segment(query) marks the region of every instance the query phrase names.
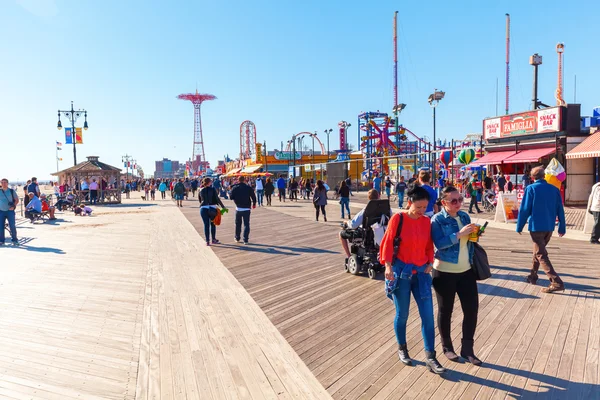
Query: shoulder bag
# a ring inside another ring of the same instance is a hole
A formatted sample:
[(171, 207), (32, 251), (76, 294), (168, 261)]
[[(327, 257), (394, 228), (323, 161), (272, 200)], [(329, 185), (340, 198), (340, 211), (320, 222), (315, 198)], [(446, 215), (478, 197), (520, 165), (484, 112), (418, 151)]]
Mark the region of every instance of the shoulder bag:
[(480, 244), (476, 242), (473, 243), (474, 248), (473, 259), (471, 266), (477, 281), (485, 280), (491, 277), (491, 272), (487, 254), (486, 252)]
[(400, 214), (399, 219), (398, 228), (397, 226), (396, 234), (393, 241), (394, 260), (396, 259), (399, 252), (400, 245), (401, 241), (401, 237), (400, 237), (402, 229), (403, 223), (403, 214), (405, 213), (398, 213)]

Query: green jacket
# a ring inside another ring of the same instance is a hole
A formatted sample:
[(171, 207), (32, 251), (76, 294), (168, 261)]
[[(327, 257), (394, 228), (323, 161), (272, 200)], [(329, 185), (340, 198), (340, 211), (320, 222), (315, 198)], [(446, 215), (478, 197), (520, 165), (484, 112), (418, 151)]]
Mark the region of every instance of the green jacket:
[(178, 182), (174, 187), (174, 193), (179, 194), (184, 194), (185, 192), (185, 187), (183, 183), (182, 182)]

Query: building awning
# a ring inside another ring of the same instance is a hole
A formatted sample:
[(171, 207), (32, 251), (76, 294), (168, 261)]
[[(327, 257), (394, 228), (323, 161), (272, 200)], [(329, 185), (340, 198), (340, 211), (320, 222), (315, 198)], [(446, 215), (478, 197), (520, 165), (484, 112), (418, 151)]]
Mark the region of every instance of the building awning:
[(566, 158), (568, 159), (593, 158), (600, 157), (600, 132), (597, 132), (588, 137), (581, 143), (567, 153)]
[(532, 149), (520, 151), (508, 158), (504, 160), (503, 164), (512, 164), (523, 163), (538, 162), (540, 158), (544, 157), (550, 154), (555, 153), (555, 148), (543, 148), (539, 149)]
[(487, 165), (498, 165), (503, 163), (503, 161), (512, 156), (515, 155), (515, 151), (499, 151), (495, 152), (491, 152), (487, 154), (481, 158), (469, 164), (468, 167), (471, 167)]
[(262, 164), (257, 164), (259, 165), (252, 165), (244, 167), (240, 172), (245, 174), (248, 173), (254, 173), (261, 169), (262, 168)]
[(239, 172), (240, 172), (241, 168), (236, 168), (234, 169), (233, 169), (229, 171), (224, 175), (226, 176), (231, 176)]

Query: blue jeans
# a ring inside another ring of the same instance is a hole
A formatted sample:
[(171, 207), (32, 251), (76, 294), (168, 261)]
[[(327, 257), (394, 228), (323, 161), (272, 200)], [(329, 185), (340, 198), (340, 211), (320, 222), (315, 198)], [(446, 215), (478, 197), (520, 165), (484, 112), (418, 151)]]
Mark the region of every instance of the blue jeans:
[(244, 242), (248, 242), (250, 230), (250, 215), (251, 211), (236, 211), (235, 222), (235, 239), (240, 240), (242, 223), (243, 221), (244, 227), (243, 238)]
[(386, 195), (389, 199), (391, 192), (391, 188), (387, 187), (385, 189)]
[(346, 209), (349, 217), (350, 215), (349, 202), (349, 198), (347, 197), (342, 197), (340, 198), (341, 212), (341, 217), (344, 218), (344, 206)]
[(209, 215), (209, 210), (205, 208), (201, 208), (200, 210), (200, 214), (204, 224), (204, 230), (205, 238), (207, 242), (210, 242), (211, 235), (212, 233), (212, 239), (216, 241), (216, 227), (211, 221)]
[(12, 242), (18, 242), (17, 235), (16, 227), (15, 212), (13, 209), (8, 211), (0, 211), (0, 243), (4, 243), (5, 239), (5, 230), (4, 226), (6, 220), (8, 220), (11, 236)]
[(398, 192), (398, 196), (399, 208), (403, 208), (403, 205), (405, 193), (403, 190), (402, 192)]
[(257, 195), (257, 201), (259, 206), (262, 206), (263, 204), (263, 200), (264, 190), (262, 189), (256, 191)]
[(421, 320), (422, 334), (424, 342), (425, 351), (433, 352), (435, 347), (435, 337), (433, 313), (433, 304), (431, 295), (426, 299), (422, 300), (416, 273), (410, 279), (400, 279), (395, 290), (392, 293), (393, 300), (395, 305), (396, 313), (394, 324), (394, 328), (398, 344), (402, 345), (406, 344), (406, 327), (409, 314), (410, 300), (411, 290), (417, 304)]

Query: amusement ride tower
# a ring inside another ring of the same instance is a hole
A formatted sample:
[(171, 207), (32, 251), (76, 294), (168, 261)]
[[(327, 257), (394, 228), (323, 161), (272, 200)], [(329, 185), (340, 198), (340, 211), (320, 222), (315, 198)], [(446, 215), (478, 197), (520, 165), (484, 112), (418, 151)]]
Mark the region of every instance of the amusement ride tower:
[(177, 96), (178, 99), (191, 101), (194, 106), (194, 139), (192, 159), (192, 167), (194, 175), (201, 175), (208, 169), (209, 165), (205, 157), (201, 120), (201, 105), (204, 101), (215, 100), (216, 96), (209, 94), (199, 94), (196, 89), (196, 93), (180, 94), (182, 95)]

